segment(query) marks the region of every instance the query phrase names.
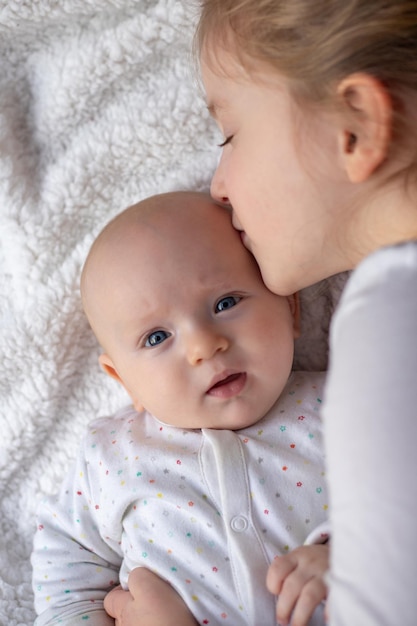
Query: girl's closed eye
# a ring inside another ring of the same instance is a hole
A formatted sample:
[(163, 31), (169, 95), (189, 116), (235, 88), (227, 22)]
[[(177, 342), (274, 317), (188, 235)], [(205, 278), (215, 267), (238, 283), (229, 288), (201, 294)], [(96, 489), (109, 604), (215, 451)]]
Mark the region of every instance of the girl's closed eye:
[(222, 148), (223, 147), (230, 143), (233, 138), (233, 135), (231, 135), (227, 137), (226, 138), (222, 143), (218, 144), (218, 147)]
[(145, 343), (145, 347), (154, 347), (162, 343), (171, 336), (171, 333), (163, 330), (156, 330), (147, 335)]
[(215, 313), (220, 313), (224, 311), (228, 310), (237, 305), (242, 299), (240, 296), (230, 295), (221, 298), (215, 305)]

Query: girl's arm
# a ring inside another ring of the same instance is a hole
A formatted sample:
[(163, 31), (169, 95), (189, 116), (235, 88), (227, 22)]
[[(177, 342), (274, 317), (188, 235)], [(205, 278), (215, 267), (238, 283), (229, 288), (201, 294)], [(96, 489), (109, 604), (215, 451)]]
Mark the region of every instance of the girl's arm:
[(330, 364), (324, 407), (325, 436), (331, 504), (331, 533), (332, 537), (329, 611), (330, 625), (363, 624), (370, 626), (412, 626), (416, 623), (417, 599), (415, 584), (417, 577), (416, 533), (417, 501), (417, 242), (382, 249), (364, 261), (357, 269), (347, 285), (332, 325)]

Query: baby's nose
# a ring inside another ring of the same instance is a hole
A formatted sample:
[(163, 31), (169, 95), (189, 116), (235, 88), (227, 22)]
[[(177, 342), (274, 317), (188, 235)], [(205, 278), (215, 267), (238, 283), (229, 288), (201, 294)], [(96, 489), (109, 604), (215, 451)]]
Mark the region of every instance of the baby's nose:
[(193, 333), (188, 337), (187, 344), (187, 356), (188, 360), (191, 365), (197, 365), (212, 358), (217, 352), (223, 352), (229, 348), (229, 340), (221, 333), (215, 332), (211, 329), (200, 329), (193, 330)]

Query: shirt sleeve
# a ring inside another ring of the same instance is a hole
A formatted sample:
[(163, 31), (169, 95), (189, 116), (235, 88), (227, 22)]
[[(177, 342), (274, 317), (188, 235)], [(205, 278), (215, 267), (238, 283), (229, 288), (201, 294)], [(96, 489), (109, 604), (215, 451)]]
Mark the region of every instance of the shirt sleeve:
[(320, 524), (314, 529), (309, 534), (304, 542), (304, 545), (314, 545), (327, 543), (331, 537), (330, 528), (330, 524), (328, 520)]
[(103, 603), (105, 595), (118, 581), (118, 574), (122, 559), (118, 542), (101, 536), (99, 516), (99, 487), (94, 484), (94, 478), (89, 475), (89, 466), (86, 460), (83, 447), (73, 469), (64, 482), (58, 496), (46, 499), (39, 507), (32, 559), (35, 608), (38, 615), (35, 626), (47, 626), (58, 623), (62, 626), (73, 626), (87, 623), (91, 626), (112, 626), (115, 622), (104, 612)]
[(364, 625), (371, 626), (414, 626), (417, 613), (417, 595), (415, 587), (417, 578), (416, 530), (417, 506), (417, 243), (413, 242), (381, 250), (372, 255), (359, 266), (349, 281), (332, 324), (330, 352), (330, 364), (323, 410), (325, 439), (331, 507), (330, 516), (332, 543), (329, 606), (330, 626)]

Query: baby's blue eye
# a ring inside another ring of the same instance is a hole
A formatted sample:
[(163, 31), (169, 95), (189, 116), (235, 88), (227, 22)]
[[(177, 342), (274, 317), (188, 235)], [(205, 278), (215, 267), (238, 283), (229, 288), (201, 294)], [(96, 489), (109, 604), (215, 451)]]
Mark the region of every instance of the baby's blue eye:
[(146, 347), (152, 347), (156, 346), (160, 344), (167, 339), (170, 335), (171, 334), (167, 332), (162, 330), (158, 330), (153, 332), (147, 337), (145, 344)]
[(215, 311), (216, 313), (225, 311), (235, 306), (241, 299), (240, 297), (236, 296), (227, 296), (225, 297), (220, 299), (217, 303), (215, 307)]

